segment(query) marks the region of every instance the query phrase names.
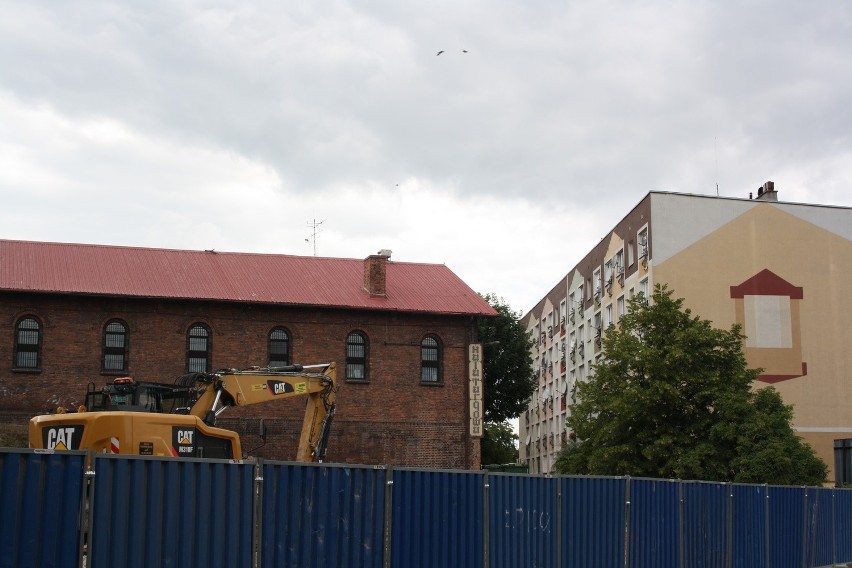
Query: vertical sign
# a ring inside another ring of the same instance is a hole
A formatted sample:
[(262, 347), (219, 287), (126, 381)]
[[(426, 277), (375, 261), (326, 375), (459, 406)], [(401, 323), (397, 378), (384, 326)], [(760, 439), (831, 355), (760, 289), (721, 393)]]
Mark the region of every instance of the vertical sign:
[(483, 401), (482, 343), (469, 344), (469, 359), (468, 363), (469, 375), (470, 427), (470, 435), (473, 437), (480, 437), (484, 434), (483, 429), (484, 410)]

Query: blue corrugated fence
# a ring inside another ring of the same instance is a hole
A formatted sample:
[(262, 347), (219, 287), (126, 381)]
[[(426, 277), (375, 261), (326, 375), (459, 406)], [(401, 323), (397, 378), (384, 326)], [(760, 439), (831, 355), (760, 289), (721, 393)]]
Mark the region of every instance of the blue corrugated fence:
[(622, 568), (818, 567), (852, 562), (852, 489), (786, 487), (629, 478), (548, 476), (279, 462), (175, 459), (144, 456), (92, 455), (76, 452), (51, 453), (28, 450), (0, 450), (0, 568), (37, 567), (148, 567), (304, 567), (410, 568), (439, 566), (505, 568), (517, 567), (572, 568), (599, 566)]
[(381, 568), (383, 553), (386, 470), (363, 467), (338, 467), (285, 463), (264, 462), (262, 466), (262, 533), (261, 544), (262, 566), (303, 568), (333, 566)]
[(599, 566), (615, 567), (624, 566), (625, 554), (625, 536), (627, 512), (627, 498), (625, 478), (571, 477), (560, 477), (561, 491), (561, 566), (574, 567)]
[(392, 481), (389, 549), (391, 566), (404, 566), (412, 568), (440, 566), (469, 567), (483, 566), (484, 517), (483, 512), (483, 486), (484, 474), (479, 472), (399, 469), (392, 471)]
[(557, 566), (557, 544), (561, 542), (558, 520), (558, 503), (559, 479), (521, 475), (488, 475), (489, 495), (489, 566), (496, 568), (506, 568), (516, 566), (542, 567)]
[(93, 460), (94, 477), (92, 498), (89, 555), (89, 568), (120, 566), (130, 568), (154, 566), (185, 568), (200, 566), (211, 568), (252, 567), (254, 463), (232, 463), (222, 460), (184, 459), (179, 460), (139, 456), (98, 455)]
[(729, 515), (731, 520), (729, 532), (731, 537), (731, 566), (738, 567), (762, 567), (769, 566), (768, 559), (768, 487), (753, 485), (731, 485), (731, 501)]
[(46, 453), (29, 450), (0, 450), (0, 568), (21, 568), (47, 566), (62, 568), (77, 566), (80, 554), (80, 538), (79, 525), (83, 493), (85, 452)]

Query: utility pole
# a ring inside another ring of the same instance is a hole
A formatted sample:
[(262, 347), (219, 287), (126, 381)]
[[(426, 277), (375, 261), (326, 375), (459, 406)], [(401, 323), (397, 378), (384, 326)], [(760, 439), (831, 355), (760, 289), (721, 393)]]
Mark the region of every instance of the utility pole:
[(307, 223), (307, 224), (312, 230), (310, 239), (306, 238), (305, 241), (312, 243), (313, 247), (313, 256), (316, 256), (317, 253), (316, 248), (316, 235), (322, 231), (317, 229), (325, 220), (318, 221), (314, 218), (312, 221)]

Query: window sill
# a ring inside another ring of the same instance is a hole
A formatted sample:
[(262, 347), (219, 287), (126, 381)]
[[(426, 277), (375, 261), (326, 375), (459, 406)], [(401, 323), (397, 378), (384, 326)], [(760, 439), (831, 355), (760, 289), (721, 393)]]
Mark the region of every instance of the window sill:
[(443, 382), (435, 382), (431, 381), (427, 382), (421, 381), (419, 386), (432, 387), (441, 387), (445, 386)]
[(367, 379), (345, 379), (345, 383), (350, 384), (370, 384), (370, 381)]
[(99, 373), (104, 376), (110, 376), (123, 377), (128, 375), (128, 370), (103, 370)]
[(10, 370), (14, 373), (23, 374), (38, 374), (42, 373), (42, 368), (16, 368), (14, 367)]

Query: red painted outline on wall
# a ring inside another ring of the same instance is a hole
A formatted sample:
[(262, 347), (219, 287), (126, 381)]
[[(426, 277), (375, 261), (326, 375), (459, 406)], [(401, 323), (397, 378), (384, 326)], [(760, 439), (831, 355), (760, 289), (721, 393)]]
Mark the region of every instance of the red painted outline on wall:
[[(803, 288), (795, 286), (785, 280), (768, 269), (764, 269), (739, 285), (730, 287), (730, 295), (732, 299), (744, 299), (745, 295), (754, 296), (787, 296), (792, 300), (803, 300)], [(762, 374), (757, 377), (758, 381), (772, 384), (808, 375), (806, 362), (802, 362), (802, 373), (794, 375), (774, 375)]]
[(792, 299), (803, 300), (803, 288), (794, 286), (768, 269), (764, 269), (739, 285), (730, 287), (731, 298), (740, 299), (747, 295), (765, 295), (788, 296)]

